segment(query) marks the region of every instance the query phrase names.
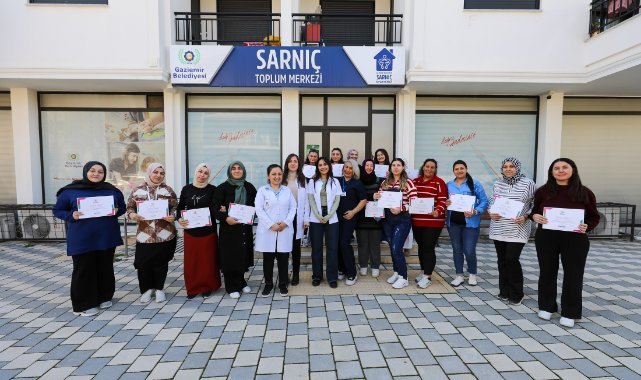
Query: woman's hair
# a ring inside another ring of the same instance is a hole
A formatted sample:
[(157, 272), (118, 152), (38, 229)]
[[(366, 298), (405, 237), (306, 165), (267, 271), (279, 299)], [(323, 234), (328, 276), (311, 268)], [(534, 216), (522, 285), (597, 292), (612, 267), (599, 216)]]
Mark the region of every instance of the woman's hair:
[(312, 153), (317, 153), (315, 154), (319, 155), (319, 150), (314, 148), (310, 148), (312, 149), (309, 149), (307, 156), (305, 160), (304, 164), (310, 164), (309, 158), (309, 154)]
[[(337, 151), (339, 152), (341, 157), (339, 161), (336, 163), (344, 163), (344, 158), (343, 153), (341, 149), (337, 147), (334, 147), (331, 152)], [(330, 157), (331, 159), (331, 156)]]
[(400, 186), (401, 190), (408, 190), (408, 179), (407, 174), (405, 170), (405, 163), (403, 159), (399, 158), (394, 158), (390, 163), (390, 169), (388, 172), (387, 177), (383, 182), (381, 186), (383, 188), (390, 186), (394, 184), (394, 175), (391, 169), (391, 164), (396, 161), (400, 162), (403, 167), (403, 169), (400, 174)]
[(314, 175), (313, 180), (314, 181), (321, 179), (321, 174), (319, 170), (318, 165), (322, 161), (323, 161), (327, 164), (329, 168), (327, 176), (328, 182), (328, 183), (331, 187), (333, 176), (333, 172), (330, 160), (325, 157), (319, 157), (318, 162), (317, 160), (316, 170)]
[(558, 193), (559, 187), (553, 175), (553, 168), (556, 163), (560, 162), (564, 162), (568, 164), (572, 167), (572, 175), (569, 179), (568, 184), (568, 194), (574, 202), (586, 203), (589, 202), (589, 197), (580, 179), (577, 166), (573, 160), (562, 157), (554, 160), (550, 165), (548, 171), (548, 178), (546, 184), (544, 185), (548, 190), (548, 199), (553, 197)]
[[(476, 196), (473, 178), (472, 177), (468, 172), (466, 176), (466, 180), (468, 188), (469, 188), (472, 193), (472, 195)], [(467, 171), (467, 165), (465, 161), (461, 160), (457, 160), (453, 163), (452, 170), (453, 168), (453, 171), (455, 166), (460, 164), (464, 166)]]
[(391, 164), (388, 152), (384, 149), (382, 148), (380, 148), (376, 150), (374, 154), (373, 161), (376, 163), (374, 164), (379, 164), (378, 161), (377, 156), (379, 152), (383, 153), (385, 159), (383, 164), (388, 165), (390, 165)]
[(147, 156), (141, 161), (140, 168), (141, 171), (146, 172), (147, 168), (151, 163), (159, 161), (158, 160), (158, 159), (152, 156)]
[(425, 166), (428, 162), (433, 162), (435, 166), (435, 171), (434, 175), (436, 176), (438, 171), (438, 165), (437, 161), (433, 158), (427, 158), (423, 163), (421, 166), (419, 176), (422, 177), (423, 177), (423, 170)]
[(296, 154), (293, 153), (288, 155), (283, 166), (284, 168), (283, 185), (287, 185), (289, 170), (288, 166), (290, 162), (293, 158), (296, 158), (298, 162), (298, 166), (296, 172), (296, 176), (298, 184), (303, 187), (305, 186), (305, 182), (306, 180), (302, 172), (302, 165), (299, 158)]
[(281, 166), (278, 164), (272, 164), (267, 167), (267, 175), (269, 176), (270, 172), (271, 174), (272, 169), (277, 168), (281, 169), (281, 173), (283, 171)]
[(355, 160), (351, 159), (347, 159), (344, 164), (348, 164), (348, 163), (352, 166), (353, 174), (353, 178), (358, 179), (360, 178), (360, 169), (358, 164)]

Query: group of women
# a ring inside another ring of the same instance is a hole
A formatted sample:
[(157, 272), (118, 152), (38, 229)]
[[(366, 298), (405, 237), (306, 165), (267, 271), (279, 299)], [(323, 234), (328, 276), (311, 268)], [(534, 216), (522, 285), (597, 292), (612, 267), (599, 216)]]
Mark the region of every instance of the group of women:
[[(408, 179), (405, 161), (399, 158), (390, 159), (385, 149), (378, 149), (373, 157), (357, 163), (358, 152), (351, 149), (346, 161), (339, 148), (334, 148), (330, 159), (320, 156), (318, 150), (310, 150), (304, 164), (315, 166), (313, 175), (306, 179), (300, 158), (294, 153), (288, 156), (283, 167), (277, 164), (268, 165), (265, 184), (257, 189), (246, 180), (246, 169), (240, 161), (231, 162), (227, 171), (228, 179), (217, 187), (209, 184), (211, 170), (205, 162), (196, 167), (194, 182), (183, 187), (179, 198), (165, 182), (165, 170), (161, 163), (149, 164), (146, 182), (134, 189), (126, 204), (120, 191), (106, 181), (106, 165), (95, 161), (88, 162), (83, 169), (83, 178), (60, 189), (54, 214), (68, 223), (68, 253), (73, 259), (71, 298), (74, 314), (89, 316), (111, 306), (115, 287), (113, 264), (115, 247), (122, 244), (117, 218), (124, 213), (137, 224), (134, 266), (137, 270), (142, 303), (165, 301), (164, 287), (170, 261), (176, 248), (176, 219), (184, 230), (184, 279), (188, 298), (207, 297), (221, 286), (221, 270), (229, 297), (236, 298), (251, 291), (244, 274), (254, 264), (253, 249), (263, 253), (264, 286), (261, 296), (269, 296), (274, 289), (273, 262), (277, 261), (278, 289), (281, 295), (288, 295), (288, 285), (298, 285), (300, 278), (300, 239), (308, 228), (312, 247), (312, 286), (319, 286), (325, 277), (330, 287), (335, 288), (343, 277), (347, 286), (356, 284), (358, 273), (351, 240), (355, 232), (358, 244), (358, 261), (361, 276), (367, 275), (369, 266), (373, 278), (380, 275), (380, 239), (388, 241), (393, 263), (393, 274), (386, 280), (395, 290), (409, 286), (404, 248), (411, 230), (416, 240), (421, 272), (414, 280), (419, 288), (430, 286), (436, 261), (435, 248), (443, 228), (447, 226), (452, 246), (455, 275), (451, 285), (460, 287), (465, 281), (463, 265), (467, 261), (468, 285), (477, 285), (476, 243), (479, 237), (481, 214), (490, 209), (490, 236), (496, 248), (499, 274), (499, 298), (517, 306), (524, 298), (520, 254), (530, 235), (532, 221), (538, 223), (535, 242), (540, 269), (539, 288), (539, 317), (548, 321), (557, 310), (556, 290), (559, 256), (564, 268), (563, 291), (561, 299), (561, 324), (570, 328), (581, 315), (581, 296), (584, 270), (589, 244), (586, 232), (595, 228), (599, 221), (594, 194), (581, 183), (575, 162), (566, 158), (558, 158), (549, 166), (547, 182), (537, 190), (534, 182), (523, 175), (520, 161), (513, 157), (506, 158), (501, 165), (502, 178), (494, 184), (492, 197), (488, 199), (481, 184), (471, 176), (464, 161), (458, 160), (452, 166), (454, 178), (447, 183), (437, 176), (438, 162), (432, 158), (425, 160), (416, 179)], [(545, 209), (550, 207), (584, 209), (585, 220), (572, 232), (546, 229)], [(113, 196), (114, 210), (110, 216), (86, 219), (78, 209), (80, 197)], [(367, 204), (381, 198), (384, 192), (401, 192), (399, 207), (385, 208), (382, 215), (364, 215)], [(159, 219), (149, 220), (137, 213), (140, 202), (167, 199), (167, 214)], [(215, 223), (191, 228), (183, 213), (195, 209), (205, 209), (221, 224), (217, 233)], [(521, 202), (524, 206), (515, 218), (505, 218), (491, 209), (499, 197)], [(252, 221), (241, 221), (229, 215), (235, 205), (253, 206), (258, 217), (255, 242), (253, 236)], [(474, 196), (473, 206), (467, 211), (450, 211), (453, 194)], [(409, 213), (411, 202), (418, 198), (433, 198), (433, 212), (425, 214)], [(388, 165), (384, 179), (376, 175), (376, 165)], [(332, 164), (343, 164), (341, 176), (335, 176)], [(292, 277), (288, 277), (289, 255), (292, 259)], [(323, 273), (323, 245), (326, 265)]]

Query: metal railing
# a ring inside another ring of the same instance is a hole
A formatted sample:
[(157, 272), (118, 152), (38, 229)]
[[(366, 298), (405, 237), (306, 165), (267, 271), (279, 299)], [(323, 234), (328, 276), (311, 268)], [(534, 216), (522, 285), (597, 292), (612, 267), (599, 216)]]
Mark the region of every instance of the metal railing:
[(213, 13), (203, 12), (199, 13), (185, 12), (175, 12), (175, 41), (189, 44), (215, 43), (219, 45), (255, 45), (259, 44), (270, 45), (280, 45), (280, 13)]
[(589, 32), (591, 37), (606, 30), (613, 26), (618, 24), (630, 18), (639, 13), (641, 0), (595, 0), (591, 2)]
[(344, 14), (338, 15), (295, 13), (293, 17), (293, 44), (306, 45), (363, 46), (383, 45), (390, 46), (402, 43), (402, 15), (398, 14)]

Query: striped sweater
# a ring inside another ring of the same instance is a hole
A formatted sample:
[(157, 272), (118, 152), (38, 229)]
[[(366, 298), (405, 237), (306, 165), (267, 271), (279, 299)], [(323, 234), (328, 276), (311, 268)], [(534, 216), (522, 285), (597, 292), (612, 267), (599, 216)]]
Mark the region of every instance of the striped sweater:
[[(408, 187), (403, 193), (402, 200), (402, 204), (401, 211), (409, 211), (409, 204), (411, 200), (417, 197), (417, 191), (416, 187), (412, 181), (412, 180), (408, 179), (407, 182)], [(388, 190), (399, 191), (400, 187), (400, 181), (386, 186), (384, 181), (381, 185), (380, 190), (384, 191)]]
[(434, 209), (440, 213), (439, 217), (434, 217), (428, 214), (416, 214), (412, 215), (412, 226), (419, 227), (443, 228), (445, 223), (447, 192), (447, 185), (442, 179), (436, 176), (426, 182), (422, 176), (412, 180), (417, 189), (417, 198), (434, 198)]
[[(499, 196), (522, 202), (524, 203), (524, 207), (520, 215), (528, 215), (532, 212), (534, 194), (536, 190), (536, 185), (531, 179), (523, 177), (514, 185), (510, 185), (501, 180), (497, 181), (494, 185), (493, 190), (493, 195), (489, 202), (489, 210), (492, 206), (496, 197)], [(518, 224), (512, 220), (504, 218), (497, 220), (491, 220), (490, 225), (490, 239), (508, 242), (512, 242), (527, 243), (531, 232), (532, 223), (529, 218), (522, 224)]]

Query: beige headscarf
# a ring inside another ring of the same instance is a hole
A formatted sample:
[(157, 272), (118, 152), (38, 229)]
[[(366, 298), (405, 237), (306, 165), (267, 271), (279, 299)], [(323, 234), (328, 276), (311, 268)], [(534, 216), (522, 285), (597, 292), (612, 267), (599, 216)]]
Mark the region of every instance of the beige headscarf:
[(206, 168), (209, 172), (209, 176), (211, 176), (211, 171), (208, 164), (206, 163), (201, 163), (197, 165), (197, 166), (194, 173), (194, 180), (192, 184), (196, 187), (198, 188), (202, 188), (206, 187), (209, 183), (209, 181), (208, 181), (203, 184), (199, 184), (196, 180), (196, 176), (198, 175), (198, 171), (202, 168)]
[(157, 169), (158, 168), (164, 168), (163, 164), (156, 162), (149, 164), (149, 165), (147, 169), (147, 173), (146, 184), (151, 187), (155, 187), (159, 185), (164, 183), (164, 181), (159, 184), (155, 184), (151, 179), (150, 177), (153, 171)]

